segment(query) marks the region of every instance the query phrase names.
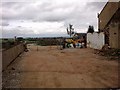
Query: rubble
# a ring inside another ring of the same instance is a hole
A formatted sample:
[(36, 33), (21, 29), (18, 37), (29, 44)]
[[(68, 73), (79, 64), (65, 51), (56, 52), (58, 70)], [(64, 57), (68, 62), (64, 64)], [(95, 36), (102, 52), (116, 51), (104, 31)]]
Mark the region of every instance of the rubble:
[(108, 46), (109, 45), (104, 45), (102, 49), (100, 50), (95, 50), (95, 54), (98, 54), (106, 57), (113, 60), (120, 60), (120, 49), (113, 49)]

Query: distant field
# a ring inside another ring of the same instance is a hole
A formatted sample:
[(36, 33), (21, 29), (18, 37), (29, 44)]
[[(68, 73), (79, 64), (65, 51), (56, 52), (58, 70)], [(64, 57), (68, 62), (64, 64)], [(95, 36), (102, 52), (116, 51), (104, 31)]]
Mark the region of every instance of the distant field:
[(14, 39), (12, 38), (0, 38), (0, 43), (10, 41), (14, 41)]
[(1, 38), (0, 41), (0, 49), (5, 50), (10, 48), (14, 46), (15, 44), (14, 39), (12, 38)]

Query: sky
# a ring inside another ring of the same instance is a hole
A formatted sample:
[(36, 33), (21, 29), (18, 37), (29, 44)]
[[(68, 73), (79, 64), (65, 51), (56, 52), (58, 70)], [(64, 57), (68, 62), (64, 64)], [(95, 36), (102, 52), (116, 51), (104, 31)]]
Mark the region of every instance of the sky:
[(5, 37), (10, 38), (15, 36), (22, 37), (55, 37), (68, 36), (66, 30), (66, 29), (71, 23), (73, 25), (75, 32), (80, 33), (86, 33), (88, 29), (89, 25), (93, 25), (96, 32), (97, 30), (98, 32), (98, 20), (97, 16), (101, 11), (105, 5), (107, 1), (108, 0), (104, 0), (101, 2), (95, 2), (95, 0), (52, 0), (28, 0), (30, 1), (24, 0), (17, 1), (15, 0), (5, 0), (0, 3), (1, 4), (0, 11), (0, 15), (2, 15), (0, 19), (0, 26), (2, 29), (2, 36), (0, 37)]

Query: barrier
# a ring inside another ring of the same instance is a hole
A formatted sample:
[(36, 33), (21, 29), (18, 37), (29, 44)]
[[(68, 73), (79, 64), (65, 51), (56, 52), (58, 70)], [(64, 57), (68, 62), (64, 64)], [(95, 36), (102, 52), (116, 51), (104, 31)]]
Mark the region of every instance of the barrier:
[(14, 60), (24, 51), (24, 47), (23, 43), (20, 44), (15, 46), (7, 50), (2, 51), (2, 70), (5, 70), (10, 63)]

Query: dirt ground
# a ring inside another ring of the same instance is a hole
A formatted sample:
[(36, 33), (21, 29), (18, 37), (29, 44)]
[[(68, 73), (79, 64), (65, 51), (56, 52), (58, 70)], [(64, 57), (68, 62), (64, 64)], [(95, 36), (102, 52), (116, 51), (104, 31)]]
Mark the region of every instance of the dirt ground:
[(69, 49), (59, 50), (57, 46), (38, 46), (38, 50), (37, 51), (37, 46), (33, 45), (28, 45), (29, 51), (22, 54), (13, 62), (3, 74), (3, 87), (7, 87), (12, 88), (12, 87), (17, 88), (15, 87), (28, 88), (113, 88), (118, 87), (118, 62), (114, 60), (107, 60), (107, 58), (94, 54), (94, 50), (93, 49), (85, 48), (81, 49), (77, 48), (76, 49), (72, 48)]

